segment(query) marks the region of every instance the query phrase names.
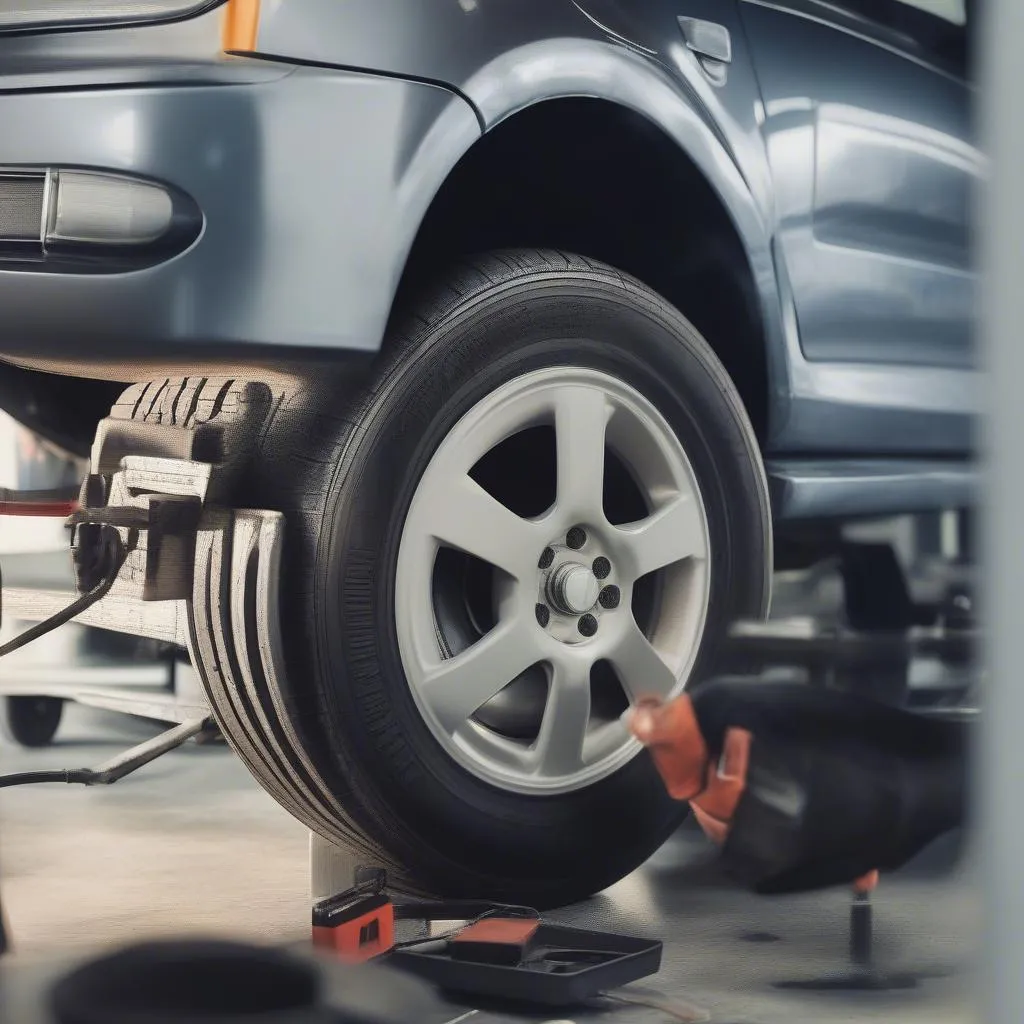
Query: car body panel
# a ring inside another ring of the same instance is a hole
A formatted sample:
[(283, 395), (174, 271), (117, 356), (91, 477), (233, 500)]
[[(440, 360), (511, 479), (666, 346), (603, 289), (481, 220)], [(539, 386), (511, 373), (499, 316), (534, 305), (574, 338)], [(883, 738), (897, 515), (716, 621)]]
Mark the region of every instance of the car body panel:
[(375, 350), (379, 344), (408, 249), (433, 195), (460, 156), (479, 135), (478, 122), (466, 102), (439, 87), (338, 71), (280, 66), (270, 82), (252, 82), (250, 68), (241, 65), (236, 84), (225, 85), (224, 76), (236, 69), (214, 66), (209, 81), (7, 94), (0, 104), (0, 162), (11, 165), (101, 168), (171, 182), (196, 201), (206, 217), (201, 236), (190, 249), (166, 263), (130, 273), (78, 274), (0, 268), (0, 299), (5, 313), (0, 342), (9, 356), (129, 358), (150, 353), (180, 356), (237, 345)]
[[(529, 3), (366, 0), (355, 33), (312, 35), (302, 27), (322, 17), (340, 22), (353, 11), (324, 0), (292, 0), (272, 7), (258, 46), (315, 60), (365, 63), (373, 59), (382, 71), (411, 66), (417, 75), (444, 82), (467, 96), (489, 127), (533, 103), (567, 95), (598, 95), (637, 110), (659, 125), (694, 160), (721, 196), (742, 238), (762, 303), (772, 397), (766, 450), (771, 453), (965, 454), (973, 449), (972, 417), (977, 410), (971, 339), (975, 287), (967, 225), (970, 189), (984, 165), (973, 147), (964, 86), (901, 56), (835, 30), (738, 0), (575, 0)], [(733, 55), (723, 80), (714, 79), (682, 37), (680, 17), (712, 21), (729, 31)], [(762, 75), (784, 93), (786, 68), (801, 87), (794, 101), (811, 123), (811, 139), (787, 130), (779, 95), (768, 118)], [(885, 113), (886, 92), (856, 74), (862, 48), (881, 62), (892, 88), (916, 87)], [(820, 52), (795, 61), (774, 36), (787, 30), (814, 34)], [(851, 153), (883, 175), (881, 182), (848, 175), (843, 165)], [(811, 91), (817, 74), (831, 85), (824, 118)], [(431, 46), (407, 48), (423, 34), (438, 39), (446, 58), (438, 61)], [(786, 210), (785, 199), (792, 192), (806, 206), (820, 196), (820, 210)], [(761, 41), (757, 19), (773, 19), (774, 34)], [(828, 291), (817, 293), (823, 251)], [(847, 58), (841, 75), (828, 66), (838, 56)], [(875, 227), (864, 239), (865, 205)], [(908, 163), (914, 175), (911, 185), (902, 184)], [(815, 152), (814, 125), (823, 127)]]
[(802, 347), (809, 359), (961, 368), (973, 365), (972, 327), (974, 322), (976, 284), (971, 251), (971, 205), (985, 165), (974, 142), (970, 87), (946, 71), (831, 20), (824, 5), (784, 0), (740, 0), (765, 107), (764, 129), (775, 185), (777, 234), (796, 303)]
[[(970, 346), (974, 281), (964, 204), (981, 167), (960, 108), (920, 84), (893, 101), (850, 68), (830, 67), (851, 43), (832, 43), (840, 34), (748, 0), (266, 0), (255, 53), (247, 60), (203, 56), (207, 37), (184, 25), (0, 39), (0, 165), (103, 167), (169, 181), (196, 200), (206, 217), (203, 234), (191, 249), (165, 264), (123, 275), (57, 275), (0, 269), (0, 352), (34, 366), (73, 357), (100, 364), (150, 353), (168, 360), (222, 352), (375, 351), (380, 345), (407, 257), (424, 214), (448, 174), (482, 134), (537, 103), (584, 95), (627, 107), (656, 124), (700, 170), (720, 199), (743, 243), (760, 302), (769, 369), (770, 411), (765, 453), (785, 457), (967, 457), (972, 450), (977, 377)], [(687, 42), (679, 18), (712, 21), (729, 34), (729, 63), (710, 61)], [(785, 63), (785, 33), (812, 35), (821, 52)], [(847, 173), (849, 162), (876, 175)]]

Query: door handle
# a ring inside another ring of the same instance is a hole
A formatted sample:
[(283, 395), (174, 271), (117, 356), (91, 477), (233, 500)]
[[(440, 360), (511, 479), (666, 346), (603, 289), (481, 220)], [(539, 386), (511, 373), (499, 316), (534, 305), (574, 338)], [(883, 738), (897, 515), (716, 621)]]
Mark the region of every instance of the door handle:
[(678, 22), (687, 46), (692, 51), (699, 57), (722, 64), (730, 64), (732, 60), (731, 34), (724, 25), (704, 20), (686, 17), (679, 17)]

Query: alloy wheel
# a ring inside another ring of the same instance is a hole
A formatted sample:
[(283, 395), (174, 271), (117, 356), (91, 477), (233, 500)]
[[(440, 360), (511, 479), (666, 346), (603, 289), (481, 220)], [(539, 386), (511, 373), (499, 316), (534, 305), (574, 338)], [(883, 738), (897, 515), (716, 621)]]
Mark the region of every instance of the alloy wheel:
[(555, 795), (591, 785), (622, 767), (640, 750), (619, 719), (628, 704), (648, 695), (669, 698), (683, 690), (696, 660), (708, 607), (711, 552), (706, 514), (692, 466), (678, 438), (656, 407), (635, 389), (607, 373), (567, 365), (538, 370), (511, 380), (472, 407), (441, 442), (419, 481), (405, 521), (398, 555), (395, 614), (400, 657), (414, 701), (435, 739), (462, 768), (498, 787), (516, 792)]

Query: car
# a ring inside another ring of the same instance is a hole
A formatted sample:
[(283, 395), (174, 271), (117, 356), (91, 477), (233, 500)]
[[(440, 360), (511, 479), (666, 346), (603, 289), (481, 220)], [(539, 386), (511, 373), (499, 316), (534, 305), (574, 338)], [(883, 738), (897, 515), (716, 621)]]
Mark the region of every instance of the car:
[[(234, 468), (220, 503), (283, 513), (287, 542), (277, 586), (288, 698), (296, 762), (318, 773), (315, 819), (270, 779), (257, 750), (247, 763), (281, 802), (328, 837), (383, 851), (422, 891), (550, 905), (601, 891), (647, 859), (683, 818), (619, 719), (635, 699), (671, 695), (708, 677), (732, 622), (767, 615), (774, 566), (822, 558), (840, 542), (837, 524), (856, 518), (969, 507), (974, 499), (975, 305), (971, 204), (987, 168), (973, 126), (975, 6), (966, 0), (153, 0), (11, 0), (0, 13), (0, 406), (42, 436), (82, 456), (117, 423), (124, 454), (177, 450)], [(229, 452), (208, 440), (211, 424), (232, 438)]]

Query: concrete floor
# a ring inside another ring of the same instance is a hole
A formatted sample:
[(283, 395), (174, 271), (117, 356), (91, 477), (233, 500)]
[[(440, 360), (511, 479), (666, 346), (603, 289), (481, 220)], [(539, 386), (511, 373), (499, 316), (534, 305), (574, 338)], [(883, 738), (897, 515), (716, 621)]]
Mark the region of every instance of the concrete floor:
[[(226, 747), (188, 745), (109, 789), (49, 785), (0, 790), (0, 888), (16, 951), (5, 967), (9, 994), (12, 967), (31, 971), (41, 958), (75, 956), (142, 937), (204, 933), (264, 942), (303, 943), (308, 935), (308, 840), (306, 832), (265, 796)], [(664, 937), (667, 946), (661, 973), (633, 994), (702, 1008), (723, 1024), (779, 1024), (795, 1021), (961, 1022), (973, 1020), (970, 963), (978, 932), (978, 908), (968, 874), (954, 865), (949, 846), (932, 851), (901, 878), (885, 881), (876, 904), (877, 953), (882, 966), (917, 973), (922, 983), (914, 991), (850, 995), (784, 991), (779, 982), (820, 977), (845, 966), (847, 897), (839, 893), (760, 901), (734, 890), (708, 862), (708, 850), (700, 836), (685, 830), (640, 871), (604, 895), (554, 916), (581, 926)], [(93, 765), (156, 731), (150, 724), (72, 707), (53, 746), (40, 752), (0, 746), (0, 771)], [(572, 1019), (664, 1024), (673, 1019), (662, 1010), (606, 1003)], [(466, 1024), (546, 1018), (480, 1012)], [(454, 1019), (461, 1008), (440, 1006), (422, 1017), (423, 1024)]]
[[(74, 951), (145, 936), (202, 932), (287, 941), (308, 936), (308, 833), (256, 785), (249, 774), (224, 745), (187, 745), (113, 786), (86, 790), (80, 786), (43, 785), (0, 790), (0, 893), (18, 955)], [(91, 766), (156, 733), (160, 726), (71, 706), (66, 712), (54, 746), (33, 752), (0, 744), (0, 772)]]

